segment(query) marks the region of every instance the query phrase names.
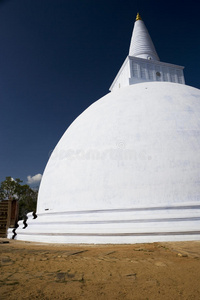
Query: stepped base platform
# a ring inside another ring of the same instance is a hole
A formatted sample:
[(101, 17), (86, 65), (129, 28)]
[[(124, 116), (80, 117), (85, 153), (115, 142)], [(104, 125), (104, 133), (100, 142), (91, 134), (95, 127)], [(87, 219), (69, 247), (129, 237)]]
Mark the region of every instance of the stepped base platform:
[[(33, 219), (32, 213), (28, 213), (27, 228), (23, 221), (19, 221), (19, 226), (16, 231), (16, 239), (20, 240), (52, 243), (87, 244), (122, 244), (145, 243), (164, 241), (187, 241), (200, 240), (200, 206), (196, 203), (189, 203), (182, 205), (172, 205), (145, 207), (135, 207), (124, 209), (115, 209), (55, 212), (50, 212), (38, 214), (36, 219)], [(12, 238), (13, 234), (10, 228), (7, 237)]]

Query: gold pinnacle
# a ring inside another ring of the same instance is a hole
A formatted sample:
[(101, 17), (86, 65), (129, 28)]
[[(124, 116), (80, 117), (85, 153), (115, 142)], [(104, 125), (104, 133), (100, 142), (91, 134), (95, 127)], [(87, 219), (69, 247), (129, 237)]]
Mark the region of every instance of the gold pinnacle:
[(142, 20), (142, 19), (139, 13), (137, 13), (136, 20), (136, 21), (141, 20)]

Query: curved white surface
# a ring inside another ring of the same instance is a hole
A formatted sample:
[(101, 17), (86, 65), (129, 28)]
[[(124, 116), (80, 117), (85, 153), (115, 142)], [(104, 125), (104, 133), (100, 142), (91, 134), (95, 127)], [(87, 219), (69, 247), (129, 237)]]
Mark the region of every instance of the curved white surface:
[(152, 82), (132, 85), (107, 95), (96, 102), (83, 112), (71, 125), (66, 131), (54, 150), (45, 169), (39, 192), (37, 212), (38, 218), (34, 220), (28, 219), (28, 227), (24, 229), (17, 229), (17, 239), (52, 242), (73, 243), (127, 243), (184, 240), (194, 240), (200, 238), (200, 90), (187, 86), (178, 84), (161, 82)]

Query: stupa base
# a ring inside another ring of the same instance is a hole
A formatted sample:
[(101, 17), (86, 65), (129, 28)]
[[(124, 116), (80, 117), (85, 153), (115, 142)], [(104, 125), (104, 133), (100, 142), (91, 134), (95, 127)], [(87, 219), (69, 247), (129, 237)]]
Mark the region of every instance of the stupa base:
[[(123, 244), (144, 243), (174, 241), (185, 241), (200, 240), (200, 205), (188, 203), (190, 204), (167, 206), (137, 207), (126, 209), (116, 209), (60, 212), (51, 212), (40, 214), (39, 213), (37, 219), (33, 219), (32, 213), (28, 213), (27, 227), (25, 228), (23, 221), (19, 221), (19, 226), (16, 231), (16, 239), (19, 240), (51, 243), (82, 244)], [(11, 238), (11, 232), (9, 232), (8, 237)]]

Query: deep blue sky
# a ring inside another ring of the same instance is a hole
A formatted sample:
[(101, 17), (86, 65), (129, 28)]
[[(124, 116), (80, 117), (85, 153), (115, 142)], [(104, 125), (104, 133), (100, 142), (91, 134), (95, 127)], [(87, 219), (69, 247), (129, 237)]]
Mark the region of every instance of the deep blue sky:
[(19, 177), (26, 183), (28, 175), (42, 174), (51, 152), (71, 122), (85, 109), (92, 103), (108, 93), (108, 89), (127, 55), (134, 22), (138, 9), (151, 36), (161, 61), (185, 66), (185, 78), (188, 85), (200, 88), (199, 76), (200, 66), (200, 19), (199, 15), (200, 7), (199, 1), (195, 0), (189, 1), (161, 1), (107, 0), (5, 0), (0, 2), (0, 132), (0, 181), (4, 180), (5, 176)]

